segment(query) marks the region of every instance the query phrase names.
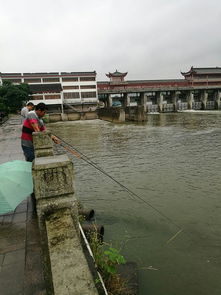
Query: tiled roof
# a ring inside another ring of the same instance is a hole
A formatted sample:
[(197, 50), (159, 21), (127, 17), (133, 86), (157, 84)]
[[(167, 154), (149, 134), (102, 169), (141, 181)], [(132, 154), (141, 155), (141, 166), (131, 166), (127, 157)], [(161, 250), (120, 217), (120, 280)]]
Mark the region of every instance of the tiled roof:
[(105, 75), (108, 77), (122, 77), (123, 75), (123, 77), (127, 75), (128, 72), (122, 73), (117, 70), (113, 73), (110, 73), (110, 72), (107, 74)]
[(221, 73), (221, 68), (219, 67), (215, 67), (217, 68), (193, 68), (194, 72), (196, 72), (198, 74), (214, 74)]
[(22, 76), (27, 77), (32, 77), (57, 76), (96, 76), (96, 71), (90, 71), (86, 72), (87, 71), (83, 72), (45, 72), (27, 73), (0, 73), (0, 77), (8, 77), (12, 76), (15, 77), (19, 77), (21, 78)]
[(187, 76), (193, 74), (199, 74), (197, 75), (201, 74), (201, 75), (203, 74), (207, 75), (208, 74), (221, 74), (221, 67), (213, 67), (201, 68), (197, 68), (191, 67), (191, 69), (187, 72), (181, 72), (182, 75)]
[[(177, 82), (182, 82), (186, 80), (184, 79), (163, 79), (159, 80), (126, 80), (122, 85), (126, 84), (124, 85), (131, 83), (131, 84), (136, 83), (155, 83), (168, 82), (172, 82), (176, 83)], [(108, 81), (97, 81), (98, 86), (100, 84), (106, 84), (111, 82)]]
[(91, 71), (93, 72), (61, 72), (61, 75), (73, 75), (80, 76), (85, 75), (83, 76), (90, 75), (88, 76), (95, 75), (96, 75), (96, 71)]
[(36, 73), (23, 73), (23, 76), (44, 76), (47, 75), (45, 76), (52, 75), (59, 75), (59, 72), (38, 72)]
[(19, 76), (19, 77), (23, 74), (19, 73), (0, 73), (0, 77), (11, 76)]

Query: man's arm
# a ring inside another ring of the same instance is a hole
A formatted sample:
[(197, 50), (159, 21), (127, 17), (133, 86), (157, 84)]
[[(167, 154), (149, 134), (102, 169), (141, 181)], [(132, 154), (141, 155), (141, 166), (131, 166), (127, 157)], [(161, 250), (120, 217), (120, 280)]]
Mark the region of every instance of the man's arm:
[(36, 132), (40, 132), (40, 131), (39, 127), (37, 123), (30, 123), (30, 124), (34, 130)]
[[(38, 124), (36, 123), (32, 123), (34, 122), (30, 123), (35, 132), (39, 132), (43, 130), (40, 130)], [(56, 137), (57, 136), (51, 135), (51, 139), (52, 139), (54, 143), (59, 144), (62, 142)]]

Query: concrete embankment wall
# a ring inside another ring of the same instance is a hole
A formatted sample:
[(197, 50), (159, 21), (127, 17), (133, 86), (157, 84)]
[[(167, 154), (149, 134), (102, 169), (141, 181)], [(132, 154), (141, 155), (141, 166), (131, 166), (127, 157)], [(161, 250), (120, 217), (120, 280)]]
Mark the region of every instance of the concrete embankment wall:
[(142, 122), (147, 120), (147, 114), (144, 108), (144, 106), (136, 106), (134, 107), (126, 107), (125, 110), (125, 118), (127, 121), (131, 121)]
[(82, 112), (64, 113), (65, 114), (59, 113), (50, 113), (46, 115), (46, 120), (48, 123), (51, 122), (67, 121), (84, 120), (88, 120), (97, 119), (98, 117), (97, 112), (95, 111), (91, 112)]
[(77, 201), (74, 195), (73, 176), (73, 164), (66, 155), (54, 156), (49, 132), (38, 132), (33, 134), (33, 138), (36, 158), (33, 163), (33, 177), (37, 211), (43, 257), (44, 275), (48, 295), (52, 294), (61, 295), (98, 295), (98, 291), (84, 255), (81, 243), (78, 220), (78, 210)]
[(135, 121), (139, 122), (146, 121), (147, 119), (147, 115), (144, 106), (137, 106), (133, 107), (126, 107), (125, 109), (120, 107), (116, 107), (102, 108), (98, 110), (98, 115), (100, 119), (112, 122), (119, 123), (127, 121)]
[(112, 122), (120, 123), (121, 122), (125, 122), (125, 112), (123, 108), (114, 107), (111, 107), (107, 108), (102, 108), (98, 109), (98, 116), (100, 119)]

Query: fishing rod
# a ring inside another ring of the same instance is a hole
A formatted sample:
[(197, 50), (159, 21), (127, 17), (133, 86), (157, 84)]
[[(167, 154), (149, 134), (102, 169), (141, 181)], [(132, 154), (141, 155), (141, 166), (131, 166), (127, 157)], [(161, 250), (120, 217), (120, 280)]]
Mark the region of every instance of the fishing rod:
[(167, 243), (171, 242), (177, 235), (183, 231), (183, 229), (173, 221), (173, 220), (158, 209), (149, 202), (147, 201), (117, 180), (100, 167), (88, 157), (75, 147), (67, 142), (63, 139), (55, 134), (54, 134), (60, 141), (60, 145), (66, 150), (73, 155), (78, 158), (81, 159), (102, 173), (116, 183), (121, 187), (128, 192), (130, 196), (132, 196), (134, 201), (134, 197), (138, 199), (150, 207), (160, 215), (170, 222), (172, 224), (177, 228), (180, 230), (172, 237), (167, 241)]

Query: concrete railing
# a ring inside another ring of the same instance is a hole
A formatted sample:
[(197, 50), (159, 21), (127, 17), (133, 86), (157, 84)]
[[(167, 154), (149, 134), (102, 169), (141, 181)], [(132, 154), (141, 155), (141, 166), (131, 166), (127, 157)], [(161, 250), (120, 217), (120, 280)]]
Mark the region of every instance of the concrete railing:
[(90, 271), (81, 245), (78, 221), (77, 201), (74, 195), (73, 176), (73, 164), (66, 155), (53, 156), (53, 150), (52, 143), (49, 132), (40, 132), (38, 133), (33, 133), (33, 139), (36, 158), (33, 163), (33, 173), (34, 189), (41, 241), (43, 257), (44, 272), (47, 294), (54, 294), (61, 295), (65, 294), (86, 295), (97, 295), (98, 293), (92, 275)]

